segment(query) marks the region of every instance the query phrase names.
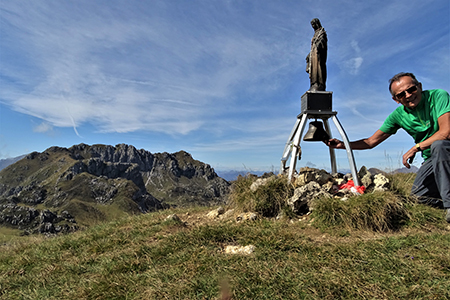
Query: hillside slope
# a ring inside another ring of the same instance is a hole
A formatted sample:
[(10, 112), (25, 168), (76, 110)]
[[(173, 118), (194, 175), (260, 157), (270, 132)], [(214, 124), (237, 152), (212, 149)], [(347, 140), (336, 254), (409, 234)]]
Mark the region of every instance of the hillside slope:
[(33, 152), (21, 160), (0, 171), (0, 224), (32, 232), (64, 232), (76, 230), (80, 226), (90, 225), (99, 221), (109, 220), (125, 214), (135, 214), (152, 211), (171, 206), (210, 205), (224, 203), (230, 184), (218, 176), (209, 165), (193, 159), (191, 155), (183, 151), (171, 154), (167, 153), (153, 154), (142, 149), (138, 150), (133, 146), (121, 144), (115, 146), (78, 144), (69, 148), (52, 147), (41, 153)]
[[(0, 299), (257, 299), (450, 299), (450, 235), (437, 209), (417, 205), (409, 211), (413, 215), (427, 215), (427, 220), (416, 220), (408, 227), (395, 232), (379, 233), (368, 231), (344, 231), (338, 227), (328, 227), (326, 232), (319, 230), (313, 216), (306, 220), (263, 220), (237, 222), (232, 218), (209, 218), (207, 208), (180, 208), (129, 217), (92, 227), (85, 231), (49, 239), (41, 237), (21, 237), (20, 241), (0, 243)], [(242, 247), (254, 245), (252, 254), (234, 254), (225, 252), (228, 247)], [(180, 220), (168, 217), (174, 214), (180, 216)]]
[(25, 157), (27, 155), (23, 155), (15, 157), (12, 158), (0, 159), (0, 171), (10, 165)]

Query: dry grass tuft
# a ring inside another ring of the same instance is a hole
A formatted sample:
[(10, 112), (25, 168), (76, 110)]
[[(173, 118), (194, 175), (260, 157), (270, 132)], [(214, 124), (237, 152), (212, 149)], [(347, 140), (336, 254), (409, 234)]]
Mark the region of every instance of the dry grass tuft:
[(316, 201), (313, 213), (316, 223), (320, 227), (341, 226), (348, 229), (367, 230), (372, 230), (378, 232), (385, 232), (393, 230), (397, 230), (408, 222), (410, 215), (405, 204), (401, 199), (391, 192), (376, 192), (352, 197), (345, 201), (338, 199), (323, 198)]
[(243, 177), (241, 176), (232, 184), (232, 192), (230, 196), (230, 201), (235, 210), (241, 212), (255, 212), (266, 218), (275, 217), (282, 211), (287, 209), (286, 200), (293, 195), (293, 188), (288, 182), (286, 177), (277, 177), (268, 179), (267, 183), (259, 187), (253, 191), (249, 188), (258, 178), (250, 176)]

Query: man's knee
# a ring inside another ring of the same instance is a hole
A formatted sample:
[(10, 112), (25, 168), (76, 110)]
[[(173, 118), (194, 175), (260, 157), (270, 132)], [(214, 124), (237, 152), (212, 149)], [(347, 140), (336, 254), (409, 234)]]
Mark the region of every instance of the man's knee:
[(450, 151), (450, 140), (438, 140), (434, 142), (433, 142), (431, 146), (431, 152), (433, 153), (437, 151), (440, 151), (445, 150)]

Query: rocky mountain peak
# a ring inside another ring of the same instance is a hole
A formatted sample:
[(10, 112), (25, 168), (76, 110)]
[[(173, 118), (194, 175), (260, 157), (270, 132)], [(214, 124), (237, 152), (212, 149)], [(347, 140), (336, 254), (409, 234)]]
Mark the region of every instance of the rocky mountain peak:
[[(61, 211), (65, 211), (77, 220), (87, 220), (89, 215), (108, 215), (106, 206), (117, 207), (127, 213), (145, 212), (170, 206), (203, 205), (212, 205), (224, 202), (229, 190), (229, 183), (217, 175), (211, 166), (196, 160), (188, 152), (182, 151), (170, 154), (165, 152), (153, 154), (143, 149), (138, 150), (133, 145), (119, 144), (115, 146), (98, 144), (94, 145), (79, 144), (69, 148), (51, 147), (41, 153), (34, 152), (0, 172), (0, 204), (7, 205), (9, 214), (14, 213), (14, 206), (26, 204), (34, 209), (39, 204), (56, 215)], [(80, 209), (85, 216), (79, 217)], [(39, 224), (40, 231), (46, 227)], [(3, 220), (11, 220), (14, 218), (3, 218)], [(0, 208), (0, 213), (7, 211)]]

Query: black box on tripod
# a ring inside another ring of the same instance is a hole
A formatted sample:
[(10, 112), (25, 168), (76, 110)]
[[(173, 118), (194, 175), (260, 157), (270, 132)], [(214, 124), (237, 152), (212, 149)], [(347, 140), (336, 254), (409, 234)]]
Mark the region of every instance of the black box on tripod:
[(318, 112), (332, 112), (332, 92), (322, 91), (308, 91), (302, 95), (301, 100), (301, 109), (302, 113), (309, 112), (309, 113)]

